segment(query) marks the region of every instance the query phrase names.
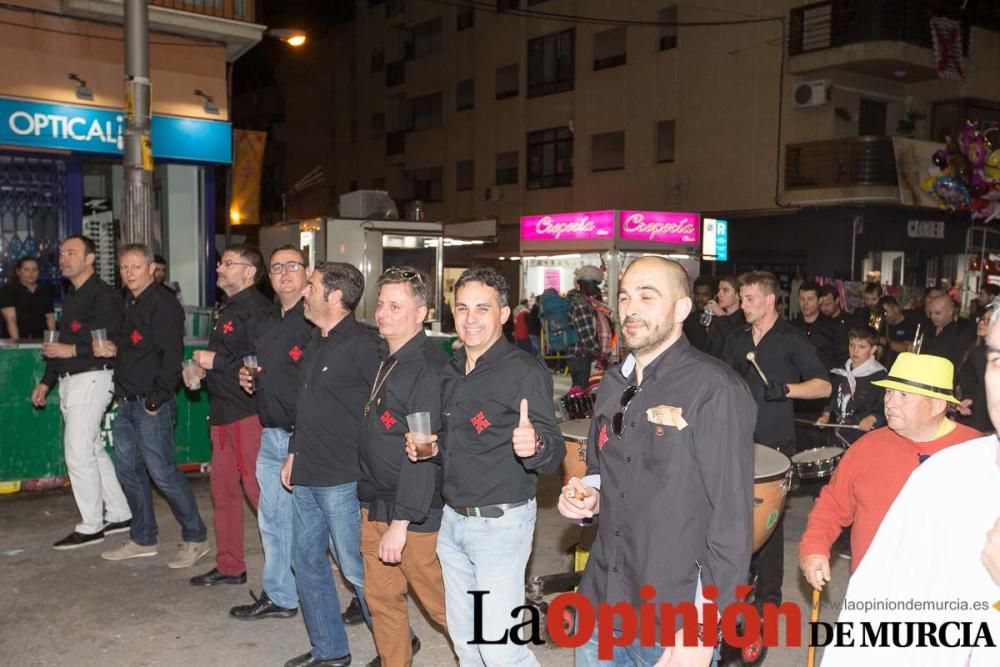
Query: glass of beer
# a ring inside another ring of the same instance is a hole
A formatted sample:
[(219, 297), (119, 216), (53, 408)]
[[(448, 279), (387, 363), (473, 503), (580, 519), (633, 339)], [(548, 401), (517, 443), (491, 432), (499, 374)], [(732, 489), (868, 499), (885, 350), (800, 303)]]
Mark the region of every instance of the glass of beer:
[(431, 428), (430, 412), (420, 412), (407, 415), (407, 422), (409, 430), (413, 435), (416, 446), (417, 459), (423, 459), (432, 458), (434, 451), (434, 444), (431, 440), (433, 434)]
[(252, 392), (256, 392), (258, 389), (258, 377), (260, 370), (257, 357), (254, 355), (248, 355), (243, 358), (243, 365), (249, 372), (251, 376), (251, 388)]
[(189, 390), (194, 391), (200, 390), (201, 386), (201, 379), (197, 363), (192, 359), (187, 359), (182, 362), (182, 375), (185, 385)]
[(98, 356), (105, 356), (109, 351), (107, 347), (108, 338), (107, 337), (107, 330), (103, 328), (91, 330), (91, 334), (92, 340), (95, 345), (95, 351)]

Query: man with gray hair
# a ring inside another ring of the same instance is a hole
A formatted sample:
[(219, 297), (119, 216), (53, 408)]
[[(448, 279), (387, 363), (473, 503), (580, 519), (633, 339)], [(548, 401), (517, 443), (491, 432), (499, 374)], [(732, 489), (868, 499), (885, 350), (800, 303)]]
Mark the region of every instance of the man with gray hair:
[(971, 321), (957, 316), (955, 303), (946, 293), (929, 299), (926, 307), (931, 326), (924, 336), (921, 353), (936, 355), (949, 359), (956, 370), (960, 368), (966, 353), (976, 339), (976, 327)]
[(199, 513), (196, 500), (186, 479), (177, 467), (174, 450), (173, 431), (177, 408), (175, 394), (180, 378), (183, 352), (184, 312), (176, 298), (164, 287), (154, 282), (153, 255), (147, 246), (129, 243), (119, 250), (119, 264), (122, 280), (127, 290), (123, 324), (117, 340), (91, 344), (95, 358), (116, 358), (114, 380), (119, 409), (114, 424), (115, 468), (133, 517), (128, 537), (120, 548), (102, 554), (103, 559), (115, 561), (157, 555), (157, 530), (150, 479), (156, 483), (182, 527), (182, 542), (175, 557), (167, 566), (174, 569), (190, 567), (208, 552), (207, 529)]

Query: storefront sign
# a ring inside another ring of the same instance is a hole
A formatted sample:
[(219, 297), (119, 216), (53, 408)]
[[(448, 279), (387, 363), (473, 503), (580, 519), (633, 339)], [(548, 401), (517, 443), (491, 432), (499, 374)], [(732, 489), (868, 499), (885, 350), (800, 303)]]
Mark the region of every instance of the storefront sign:
[(907, 236), (911, 238), (920, 238), (945, 239), (945, 223), (942, 221), (907, 220)]
[(622, 210), (620, 214), (619, 238), (689, 246), (698, 244), (701, 219), (699, 214), (682, 212), (632, 211)]
[(728, 221), (711, 218), (705, 218), (702, 239), (702, 254), (705, 259), (712, 261), (728, 261)]
[[(123, 111), (89, 107), (0, 98), (0, 145), (63, 150), (85, 153), (122, 155), (124, 141), (125, 119)], [(231, 124), (224, 122), (154, 115), (151, 124), (151, 136), (154, 159), (172, 159), (196, 162), (229, 163), (231, 159)]]
[(608, 210), (533, 216), (525, 216), (521, 218), (521, 240), (555, 240), (608, 239), (613, 236), (614, 226), (614, 211)]

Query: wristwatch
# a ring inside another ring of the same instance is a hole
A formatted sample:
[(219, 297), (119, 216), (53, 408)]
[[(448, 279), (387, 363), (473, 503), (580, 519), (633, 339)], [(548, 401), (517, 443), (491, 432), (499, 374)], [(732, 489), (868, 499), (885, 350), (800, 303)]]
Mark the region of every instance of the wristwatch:
[(544, 439), (540, 434), (536, 432), (535, 441), (536, 448), (535, 455), (539, 454), (543, 451), (545, 447), (545, 443)]

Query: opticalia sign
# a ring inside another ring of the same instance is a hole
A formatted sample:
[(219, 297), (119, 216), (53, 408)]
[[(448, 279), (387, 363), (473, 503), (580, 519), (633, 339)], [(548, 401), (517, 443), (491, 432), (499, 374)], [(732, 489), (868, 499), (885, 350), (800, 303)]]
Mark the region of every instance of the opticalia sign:
[(641, 211), (621, 210), (620, 215), (619, 237), (623, 239), (639, 240), (678, 245), (698, 245), (701, 219), (698, 213), (676, 212)]
[(614, 231), (615, 210), (604, 210), (534, 216), (525, 216), (521, 218), (521, 239), (534, 241), (561, 240), (611, 239)]
[[(124, 141), (125, 117), (122, 111), (90, 107), (26, 101), (0, 97), (0, 145), (63, 150), (91, 153), (122, 155)], [(163, 116), (153, 116), (151, 123), (152, 150), (155, 158), (185, 160), (195, 162), (226, 163), (231, 162), (231, 124), (223, 122)]]

